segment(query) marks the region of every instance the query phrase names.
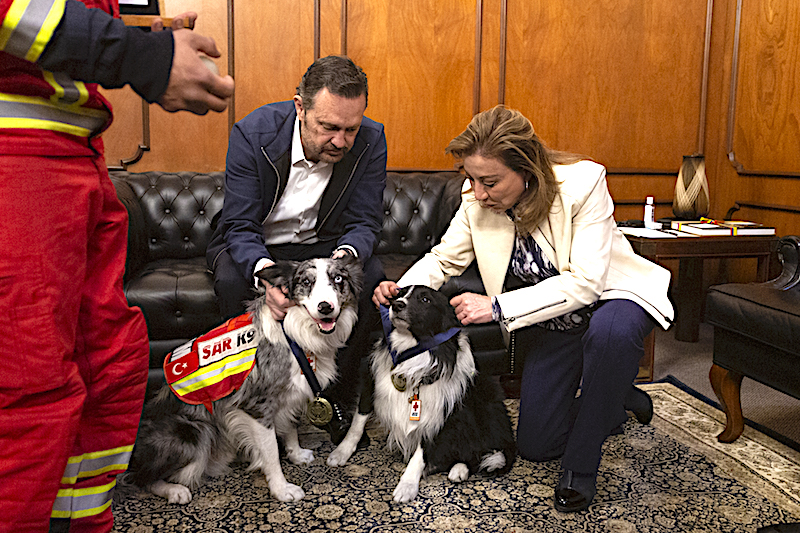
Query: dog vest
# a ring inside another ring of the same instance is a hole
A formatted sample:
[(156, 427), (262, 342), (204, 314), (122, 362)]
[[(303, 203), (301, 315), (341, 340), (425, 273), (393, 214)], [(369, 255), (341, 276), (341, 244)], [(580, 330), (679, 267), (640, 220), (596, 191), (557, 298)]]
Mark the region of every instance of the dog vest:
[(164, 371), (166, 380), (173, 393), (183, 402), (194, 405), (203, 404), (211, 413), (213, 402), (229, 395), (240, 388), (254, 366), (257, 346), (256, 333), (250, 314), (247, 313), (231, 319), (207, 333), (180, 346), (166, 356), (164, 362)]

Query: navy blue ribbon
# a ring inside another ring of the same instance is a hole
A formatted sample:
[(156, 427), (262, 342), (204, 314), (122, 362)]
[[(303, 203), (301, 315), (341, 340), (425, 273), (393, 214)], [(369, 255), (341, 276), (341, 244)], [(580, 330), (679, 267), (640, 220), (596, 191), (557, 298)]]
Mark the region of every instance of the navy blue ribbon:
[(389, 336), (394, 328), (389, 317), (389, 308), (382, 305), (380, 307), (380, 314), (384, 332), (384, 336), (392, 359), (395, 366), (419, 354), (432, 349), (447, 341), (461, 331), (461, 327), (455, 327), (451, 328), (445, 332), (421, 339), (418, 345), (407, 350), (399, 354), (391, 346)]
[(297, 361), (313, 393), (317, 396), (321, 396), (322, 389), (310, 364), (304, 352), (295, 341), (287, 335), (282, 320), (281, 322), (282, 330)]

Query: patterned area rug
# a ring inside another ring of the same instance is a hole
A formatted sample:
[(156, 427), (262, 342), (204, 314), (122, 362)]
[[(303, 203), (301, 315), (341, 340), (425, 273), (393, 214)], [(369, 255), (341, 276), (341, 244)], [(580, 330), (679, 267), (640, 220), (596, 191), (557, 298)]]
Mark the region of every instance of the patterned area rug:
[[(286, 478), (304, 489), (307, 497), (298, 503), (282, 503), (270, 498), (264, 477), (239, 465), (226, 477), (207, 480), (187, 506), (172, 505), (148, 493), (119, 493), (114, 503), (117, 533), (326, 532), (500, 532), (504, 533), (577, 532), (653, 533), (754, 532), (765, 525), (800, 521), (800, 454), (751, 428), (734, 444), (719, 444), (715, 437), (723, 428), (724, 414), (668, 383), (641, 385), (653, 398), (656, 416), (650, 426), (643, 426), (630, 419), (623, 434), (608, 438), (598, 476), (598, 492), (588, 512), (562, 515), (553, 508), (553, 490), (559, 476), (559, 462), (533, 463), (519, 458), (510, 473), (500, 478), (476, 477), (455, 485), (440, 473), (422, 480), (418, 499), (406, 505), (392, 502), (392, 492), (404, 467), (400, 457), (384, 449), (385, 435), (379, 426), (369, 426), (370, 448), (357, 452), (345, 467), (331, 468), (324, 461), (333, 448), (325, 433), (311, 426), (301, 427), (300, 444), (315, 451), (314, 463), (302, 467), (283, 462)], [(515, 416), (518, 402), (508, 399), (509, 411)]]

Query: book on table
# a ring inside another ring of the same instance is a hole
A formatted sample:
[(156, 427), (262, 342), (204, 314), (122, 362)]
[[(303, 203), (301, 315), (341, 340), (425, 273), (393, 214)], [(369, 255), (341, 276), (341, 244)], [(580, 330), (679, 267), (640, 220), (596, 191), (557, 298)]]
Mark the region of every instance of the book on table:
[(741, 220), (716, 220), (704, 218), (699, 220), (685, 221), (675, 220), (671, 222), (672, 229), (701, 236), (733, 236), (770, 235), (774, 235), (776, 231), (774, 227), (765, 226), (759, 223)]

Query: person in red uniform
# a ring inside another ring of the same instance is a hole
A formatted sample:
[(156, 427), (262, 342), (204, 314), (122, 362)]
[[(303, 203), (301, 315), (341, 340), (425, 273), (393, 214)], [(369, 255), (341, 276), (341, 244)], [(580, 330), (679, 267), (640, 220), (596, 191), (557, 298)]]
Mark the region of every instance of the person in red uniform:
[(199, 114), (226, 109), (234, 80), (210, 73), (198, 55), (220, 56), (212, 39), (184, 30), (149, 32), (123, 26), (116, 0), (0, 0), (0, 532), (40, 532), (52, 529), (99, 532), (112, 530), (111, 498), (117, 474), (125, 470), (135, 439), (146, 386), (149, 348), (142, 311), (128, 307), (122, 288), (127, 239), (127, 215), (108, 176), (100, 134), (111, 122), (111, 107), (97, 89), (130, 86), (141, 96), (169, 111), (188, 110)]

